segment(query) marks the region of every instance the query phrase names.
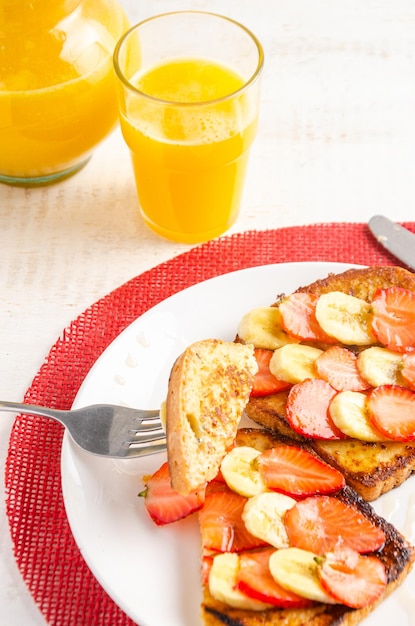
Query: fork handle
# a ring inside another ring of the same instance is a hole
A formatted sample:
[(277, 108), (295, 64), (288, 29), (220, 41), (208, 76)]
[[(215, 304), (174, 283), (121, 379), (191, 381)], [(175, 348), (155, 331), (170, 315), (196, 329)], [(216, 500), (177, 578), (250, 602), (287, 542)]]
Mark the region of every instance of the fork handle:
[(5, 401), (0, 401), (0, 411), (16, 411), (30, 414), (39, 415), (52, 418), (61, 421), (60, 415), (64, 412), (57, 409), (53, 409), (41, 406), (30, 404), (21, 403)]

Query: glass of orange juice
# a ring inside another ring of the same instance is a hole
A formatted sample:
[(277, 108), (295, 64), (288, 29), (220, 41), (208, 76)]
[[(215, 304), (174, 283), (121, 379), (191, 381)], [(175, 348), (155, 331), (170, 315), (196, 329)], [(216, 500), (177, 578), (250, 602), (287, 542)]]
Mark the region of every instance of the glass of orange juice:
[(170, 240), (187, 243), (203, 242), (224, 233), (235, 221), (239, 212), (250, 147), (256, 134), (258, 118), (260, 83), (263, 64), (263, 49), (257, 38), (244, 26), (224, 16), (199, 11), (180, 11), (152, 17), (132, 27), (119, 41), (114, 52), (114, 65), (117, 79), (121, 129), (131, 154), (140, 210), (145, 222), (153, 231)]
[(75, 173), (87, 162), (98, 143), (111, 132), (118, 122), (118, 110), (112, 59), (115, 44), (130, 25), (118, 0), (3, 0), (0, 13), (0, 182), (28, 186), (50, 184)]

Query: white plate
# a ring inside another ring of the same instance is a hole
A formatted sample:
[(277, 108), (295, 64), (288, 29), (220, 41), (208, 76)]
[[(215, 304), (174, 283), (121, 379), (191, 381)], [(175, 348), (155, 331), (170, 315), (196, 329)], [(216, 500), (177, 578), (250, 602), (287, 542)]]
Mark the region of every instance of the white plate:
[[(92, 456), (73, 445), (69, 437), (65, 435), (62, 453), (62, 482), (65, 505), (70, 525), (77, 543), (92, 572), (115, 602), (140, 626), (196, 626), (199, 622), (199, 606), (201, 598), (199, 579), (199, 535), (196, 517), (192, 517), (170, 526), (156, 527), (147, 516), (142, 499), (136, 496), (142, 487), (142, 477), (158, 468), (166, 456), (160, 454), (140, 460), (116, 461)], [(77, 407), (98, 402), (109, 402), (145, 408), (158, 408), (166, 393), (168, 374), (176, 357), (193, 341), (210, 337), (232, 340), (242, 314), (256, 306), (269, 305), (279, 293), (291, 291), (316, 279), (347, 268), (342, 264), (316, 263), (287, 263), (246, 269), (208, 280), (170, 297), (144, 314), (127, 328), (107, 349), (92, 368), (78, 394), (75, 403)], [(402, 626), (415, 625), (415, 578), (414, 574), (366, 620), (367, 626), (386, 626), (393, 622)], [(376, 504), (376, 509), (399, 528), (412, 542), (415, 537), (415, 494), (413, 477), (397, 490), (381, 498)]]

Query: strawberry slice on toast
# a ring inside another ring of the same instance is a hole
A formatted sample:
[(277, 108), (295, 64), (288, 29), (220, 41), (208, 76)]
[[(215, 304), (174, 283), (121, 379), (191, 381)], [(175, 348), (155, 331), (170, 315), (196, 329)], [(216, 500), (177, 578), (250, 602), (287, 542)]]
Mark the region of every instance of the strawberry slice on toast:
[(291, 384), (277, 378), (271, 373), (269, 365), (274, 352), (267, 349), (255, 348), (254, 353), (258, 366), (258, 371), (255, 376), (251, 392), (251, 397), (258, 397), (270, 395), (290, 388)]
[(253, 598), (280, 608), (303, 608), (312, 606), (313, 602), (307, 599), (285, 589), (275, 581), (270, 572), (269, 563), (270, 556), (275, 550), (269, 547), (261, 550), (257, 550), (248, 552), (244, 552), (239, 555), (239, 569), (237, 577), (237, 587), (247, 595)]
[(258, 456), (256, 462), (261, 476), (268, 489), (275, 490), (294, 497), (322, 494), (329, 494), (340, 490), (345, 484), (345, 479), (341, 473), (305, 450), (296, 446), (282, 444), (263, 452)]
[(377, 557), (365, 556), (344, 547), (324, 556), (319, 563), (319, 573), (322, 584), (326, 591), (340, 603), (353, 608), (364, 608), (369, 603), (376, 600), (384, 591), (387, 585), (387, 578), (385, 569), (381, 561)]
[(201, 531), (202, 545), (205, 550), (213, 550), (219, 552), (238, 552), (258, 547), (264, 545), (264, 541), (253, 536), (246, 528), (242, 518), (243, 509), (246, 503), (247, 499), (234, 492), (226, 491), (210, 493), (206, 496), (204, 505), (199, 512), (199, 523)]

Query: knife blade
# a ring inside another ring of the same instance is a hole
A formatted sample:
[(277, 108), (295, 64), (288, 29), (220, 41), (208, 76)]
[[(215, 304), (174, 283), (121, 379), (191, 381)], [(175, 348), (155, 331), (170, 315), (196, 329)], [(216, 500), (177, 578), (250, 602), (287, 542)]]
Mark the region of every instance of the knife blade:
[(383, 246), (398, 259), (407, 266), (415, 271), (415, 234), (405, 228), (382, 215), (375, 215), (368, 221), (368, 227), (379, 243)]

